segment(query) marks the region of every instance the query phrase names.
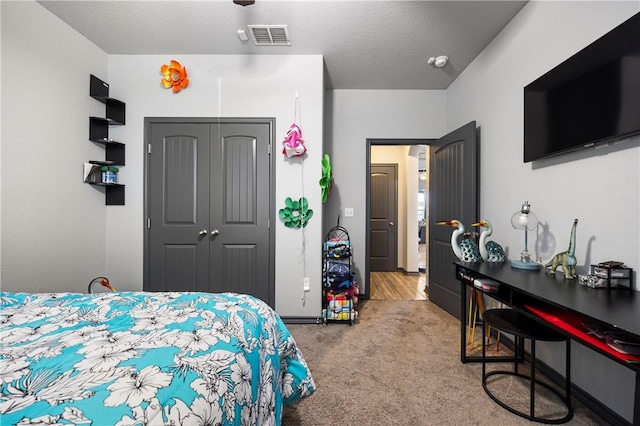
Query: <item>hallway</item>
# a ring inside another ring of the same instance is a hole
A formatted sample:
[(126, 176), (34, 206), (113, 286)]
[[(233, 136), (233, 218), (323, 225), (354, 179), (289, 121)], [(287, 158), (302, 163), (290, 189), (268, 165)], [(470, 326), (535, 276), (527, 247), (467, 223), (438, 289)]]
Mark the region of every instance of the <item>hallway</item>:
[[(416, 274), (407, 274), (400, 271), (394, 272), (370, 272), (370, 284), (371, 288), (370, 295), (370, 300), (428, 300), (428, 286), (427, 272), (420, 272)], [(419, 266), (426, 265), (426, 244), (419, 244), (420, 255)], [(424, 270), (427, 270), (425, 266)]]

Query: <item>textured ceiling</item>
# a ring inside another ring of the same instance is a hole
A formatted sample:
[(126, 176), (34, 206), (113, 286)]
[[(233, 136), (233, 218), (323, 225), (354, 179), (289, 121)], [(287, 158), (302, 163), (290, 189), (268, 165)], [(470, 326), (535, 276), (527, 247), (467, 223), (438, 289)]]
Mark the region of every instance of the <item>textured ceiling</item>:
[[(109, 54), (286, 54), (321, 54), (325, 58), (325, 86), (336, 89), (445, 89), (520, 10), (527, 1), (401, 1), (397, 0), (355, 1), (257, 0), (254, 5), (244, 7), (233, 4), (231, 0), (185, 1), (148, 1), (40, 0), (42, 5)], [(254, 46), (252, 41), (239, 41), (236, 31), (252, 24), (287, 24), (291, 39), (291, 46)], [(450, 61), (443, 69), (427, 65), (427, 58), (446, 54)]]

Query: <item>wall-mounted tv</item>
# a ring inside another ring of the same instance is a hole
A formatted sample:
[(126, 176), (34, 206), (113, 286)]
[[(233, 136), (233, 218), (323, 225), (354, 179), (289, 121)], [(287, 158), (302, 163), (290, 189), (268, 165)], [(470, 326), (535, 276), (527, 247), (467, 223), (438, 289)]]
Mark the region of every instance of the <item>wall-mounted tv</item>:
[(611, 141), (640, 133), (640, 12), (602, 37), (528, 85), (524, 89), (524, 163)]

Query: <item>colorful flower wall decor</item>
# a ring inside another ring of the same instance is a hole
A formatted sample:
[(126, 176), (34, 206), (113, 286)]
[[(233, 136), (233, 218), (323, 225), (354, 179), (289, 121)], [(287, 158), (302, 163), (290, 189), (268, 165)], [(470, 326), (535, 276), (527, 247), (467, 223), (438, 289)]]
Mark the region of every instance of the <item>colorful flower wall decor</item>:
[(164, 87), (168, 89), (171, 88), (173, 93), (177, 93), (188, 86), (189, 82), (186, 69), (178, 62), (174, 60), (171, 60), (170, 65), (165, 64), (161, 66), (160, 71), (163, 75), (161, 82)]
[(295, 156), (300, 156), (304, 154), (307, 149), (304, 144), (304, 141), (302, 137), (302, 132), (300, 128), (297, 124), (293, 123), (290, 127), (282, 143), (283, 145), (283, 149), (282, 153), (286, 155), (289, 158)]
[(321, 189), (322, 199), (322, 203), (324, 204), (326, 203), (332, 187), (333, 185), (332, 171), (330, 162), (330, 158), (328, 154), (325, 154), (322, 160), (322, 177), (319, 182)]
[(284, 222), (285, 227), (290, 228), (305, 228), (309, 220), (313, 215), (313, 211), (308, 208), (308, 201), (305, 197), (301, 197), (299, 200), (295, 201), (288, 197), (285, 200), (285, 207), (279, 210), (279, 216)]

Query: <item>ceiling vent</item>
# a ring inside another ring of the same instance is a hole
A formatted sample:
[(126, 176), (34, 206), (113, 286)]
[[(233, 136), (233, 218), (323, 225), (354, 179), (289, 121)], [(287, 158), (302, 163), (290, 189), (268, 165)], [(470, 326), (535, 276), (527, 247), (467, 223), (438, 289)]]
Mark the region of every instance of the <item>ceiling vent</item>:
[(248, 25), (253, 41), (256, 46), (290, 46), (291, 44), (287, 25)]

